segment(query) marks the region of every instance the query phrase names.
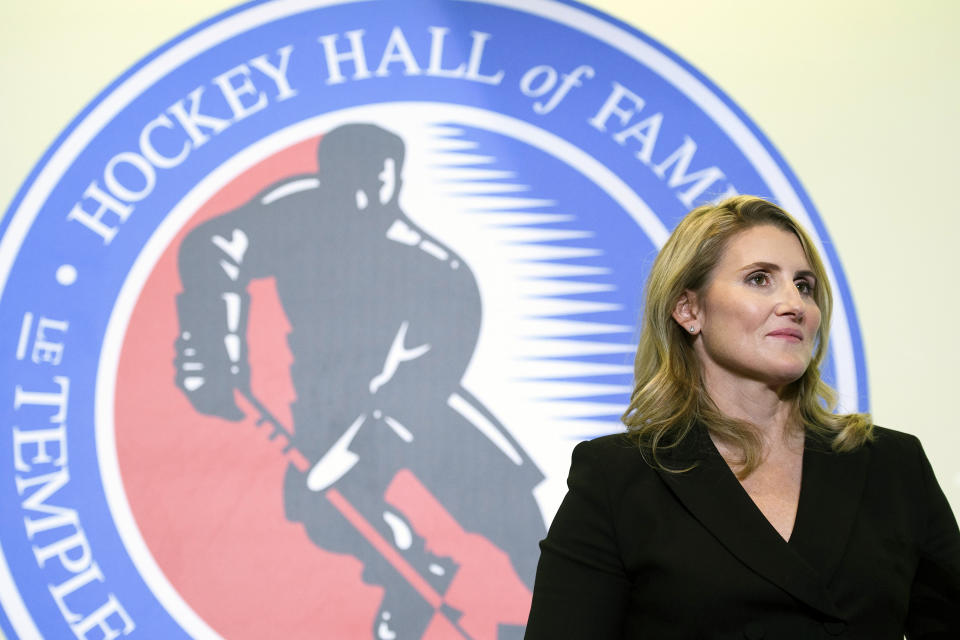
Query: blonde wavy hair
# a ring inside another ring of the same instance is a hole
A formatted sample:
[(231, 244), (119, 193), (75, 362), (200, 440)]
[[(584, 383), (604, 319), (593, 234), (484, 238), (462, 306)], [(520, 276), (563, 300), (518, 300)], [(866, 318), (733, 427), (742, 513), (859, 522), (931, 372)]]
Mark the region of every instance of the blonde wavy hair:
[(757, 426), (722, 414), (704, 389), (700, 365), (693, 348), (693, 339), (671, 316), (684, 291), (703, 293), (731, 237), (754, 226), (771, 225), (796, 235), (817, 282), (812, 295), (821, 313), (821, 323), (812, 359), (804, 374), (788, 387), (797, 420), (807, 430), (823, 437), (836, 452), (852, 451), (872, 438), (872, 423), (868, 414), (835, 414), (837, 393), (820, 378), (819, 368), (827, 353), (832, 306), (832, 294), (826, 270), (809, 236), (791, 216), (777, 206), (758, 197), (742, 195), (693, 209), (677, 226), (655, 260), (647, 280), (639, 343), (634, 366), (634, 388), (629, 405), (622, 418), (630, 436), (655, 467), (676, 472), (660, 462), (659, 453), (677, 446), (700, 421), (714, 436), (740, 453), (740, 478), (748, 476), (762, 461), (762, 443)]

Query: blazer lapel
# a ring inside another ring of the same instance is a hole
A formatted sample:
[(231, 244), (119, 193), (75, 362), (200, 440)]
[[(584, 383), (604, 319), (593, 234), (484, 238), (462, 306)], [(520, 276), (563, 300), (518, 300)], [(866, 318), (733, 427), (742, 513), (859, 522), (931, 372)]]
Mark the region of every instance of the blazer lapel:
[(833, 453), (828, 444), (821, 442), (813, 436), (808, 436), (804, 456), (802, 485), (796, 523), (790, 544), (817, 569), (825, 583), (833, 576), (847, 548), (867, 479), (871, 448), (864, 446), (851, 453)]
[[(661, 477), (674, 494), (700, 523), (711, 532), (724, 547), (754, 571), (805, 603), (834, 617), (840, 617), (833, 600), (826, 591), (824, 577), (785, 541), (761, 513), (717, 451), (703, 426), (697, 426), (670, 456), (669, 464), (681, 464), (683, 468), (696, 461), (697, 467), (685, 473), (674, 473), (658, 470)], [(819, 544), (819, 537), (813, 536), (815, 544)], [(801, 503), (805, 500), (801, 486)]]

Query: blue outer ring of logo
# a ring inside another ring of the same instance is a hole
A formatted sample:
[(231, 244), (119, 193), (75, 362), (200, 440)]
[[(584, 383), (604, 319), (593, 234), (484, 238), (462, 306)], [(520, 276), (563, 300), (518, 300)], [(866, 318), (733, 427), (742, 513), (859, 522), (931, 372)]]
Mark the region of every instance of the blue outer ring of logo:
[[(56, 152), (97, 106), (141, 69), (177, 44), (230, 16), (244, 12), (254, 6), (265, 4), (270, 0), (261, 0), (238, 7), (199, 25), (163, 46), (130, 69), (97, 96), (73, 121), (45, 153), (17, 194), (7, 213), (0, 222), (0, 235), (6, 234), (13, 219), (13, 214), (21, 205), (27, 193)], [(819, 237), (827, 238), (826, 229), (814, 210), (812, 203), (795, 176), (778, 153), (760, 131), (733, 102), (706, 78), (677, 56), (650, 38), (628, 25), (611, 18), (592, 8), (564, 0), (558, 0), (559, 4), (568, 5), (612, 24), (652, 46), (697, 79), (726, 105), (761, 143), (768, 154), (773, 157), (780, 170), (787, 178), (791, 187), (811, 214), (810, 218)], [(858, 406), (863, 411), (868, 405), (866, 371), (860, 333), (853, 303), (837, 256), (832, 244), (824, 242), (828, 262), (833, 266), (838, 288), (837, 293), (842, 299), (848, 315), (848, 324), (855, 354), (858, 385)], [(10, 635), (16, 635), (5, 616), (0, 616), (0, 628)]]

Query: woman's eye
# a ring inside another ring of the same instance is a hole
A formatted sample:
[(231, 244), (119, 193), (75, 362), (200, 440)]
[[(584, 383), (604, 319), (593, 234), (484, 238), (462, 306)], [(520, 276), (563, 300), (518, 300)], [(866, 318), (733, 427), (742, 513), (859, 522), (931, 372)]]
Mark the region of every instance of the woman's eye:
[(796, 282), (796, 286), (799, 292), (803, 295), (811, 295), (813, 292), (813, 285), (809, 281), (805, 280), (800, 280)]
[(764, 285), (768, 283), (769, 277), (767, 273), (762, 272), (758, 272), (748, 276), (748, 283), (756, 285)]

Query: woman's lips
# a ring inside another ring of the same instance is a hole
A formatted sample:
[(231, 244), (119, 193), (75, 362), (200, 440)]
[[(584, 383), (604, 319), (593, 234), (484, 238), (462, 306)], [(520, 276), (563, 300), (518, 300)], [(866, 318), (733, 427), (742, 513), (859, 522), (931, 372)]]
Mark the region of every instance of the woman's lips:
[(793, 342), (801, 342), (803, 339), (803, 334), (799, 330), (791, 329), (783, 329), (770, 332), (767, 336), (771, 337), (783, 339)]

